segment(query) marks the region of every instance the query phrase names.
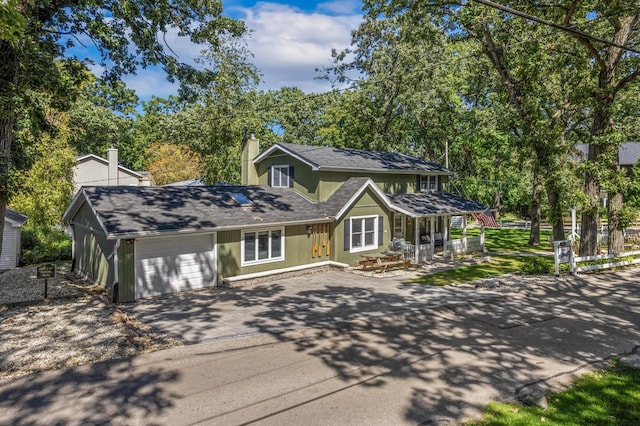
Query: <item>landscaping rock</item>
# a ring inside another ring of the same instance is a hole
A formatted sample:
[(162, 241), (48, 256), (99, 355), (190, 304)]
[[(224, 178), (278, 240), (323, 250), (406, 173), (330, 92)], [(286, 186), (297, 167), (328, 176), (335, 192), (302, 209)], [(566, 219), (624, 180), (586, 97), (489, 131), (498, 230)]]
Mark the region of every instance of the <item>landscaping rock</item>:
[(640, 355), (634, 354), (630, 355), (629, 355), (621, 357), (619, 361), (621, 365), (628, 367), (636, 368), (640, 368)]
[(541, 387), (537, 386), (530, 386), (524, 388), (520, 390), (517, 397), (519, 401), (525, 405), (536, 406), (546, 409), (548, 405), (548, 403), (545, 390)]

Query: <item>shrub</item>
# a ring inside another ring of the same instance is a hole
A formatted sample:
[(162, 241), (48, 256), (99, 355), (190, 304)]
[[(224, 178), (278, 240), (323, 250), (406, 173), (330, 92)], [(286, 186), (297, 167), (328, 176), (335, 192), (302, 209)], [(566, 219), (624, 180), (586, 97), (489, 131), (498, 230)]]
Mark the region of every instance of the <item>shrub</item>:
[(526, 275), (545, 274), (553, 273), (555, 268), (554, 267), (554, 263), (552, 259), (547, 258), (539, 256), (530, 256), (522, 259), (521, 272)]
[(71, 259), (71, 238), (63, 232), (57, 229), (47, 228), (32, 228), (24, 227), (22, 231), (22, 248), (20, 262), (21, 266), (37, 264), (44, 262), (51, 262), (69, 260)]

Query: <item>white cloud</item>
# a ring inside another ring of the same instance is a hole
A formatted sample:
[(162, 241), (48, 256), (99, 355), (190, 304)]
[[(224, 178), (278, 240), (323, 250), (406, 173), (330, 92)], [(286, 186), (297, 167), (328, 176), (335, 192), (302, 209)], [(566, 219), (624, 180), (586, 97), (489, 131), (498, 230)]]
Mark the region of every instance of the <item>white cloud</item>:
[[(305, 11), (292, 5), (264, 2), (259, 2), (249, 8), (234, 7), (232, 11), (233, 16), (245, 21), (247, 26), (252, 32), (248, 42), (249, 49), (254, 55), (253, 62), (264, 77), (260, 89), (278, 89), (285, 86), (295, 86), (306, 92), (323, 92), (331, 89), (331, 83), (326, 80), (318, 80), (319, 73), (315, 70), (331, 64), (331, 49), (341, 50), (350, 46), (351, 31), (359, 25), (362, 20), (359, 0), (319, 2), (314, 12)], [(139, 69), (137, 74), (122, 77), (128, 87), (135, 90), (140, 98), (147, 99), (152, 96), (166, 97), (177, 93), (178, 85), (168, 82), (165, 74), (159, 66), (145, 70)], [(178, 36), (176, 30), (170, 28), (164, 39), (167, 45), (177, 56), (180, 62), (191, 64), (199, 56), (203, 46), (194, 44), (187, 38)], [(94, 72), (100, 73), (103, 69), (97, 64), (91, 67)], [(99, 62), (96, 52), (90, 52), (87, 56), (93, 57)], [(82, 55), (88, 49), (75, 49)]]
[(331, 65), (331, 48), (342, 50), (350, 45), (351, 31), (357, 27), (363, 18), (357, 13), (336, 16), (318, 12), (308, 13), (291, 6), (264, 2), (243, 10), (245, 23), (253, 32), (248, 44), (255, 57), (253, 61), (263, 74), (264, 83), (262, 87), (266, 89), (275, 89), (285, 86), (295, 86), (307, 92), (325, 91), (330, 89), (330, 82), (314, 80), (318, 75), (315, 69)]

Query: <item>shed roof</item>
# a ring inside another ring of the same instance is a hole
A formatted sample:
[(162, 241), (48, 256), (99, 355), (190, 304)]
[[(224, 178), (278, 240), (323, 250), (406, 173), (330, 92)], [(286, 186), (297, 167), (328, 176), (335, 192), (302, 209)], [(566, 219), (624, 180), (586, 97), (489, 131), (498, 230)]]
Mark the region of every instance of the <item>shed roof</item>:
[[(625, 166), (631, 166), (637, 163), (640, 159), (640, 142), (627, 142), (621, 144), (618, 149), (618, 157), (620, 165)], [(578, 144), (575, 146), (577, 153), (575, 157), (576, 161), (581, 162), (586, 160), (588, 156), (589, 144)]]
[(304, 145), (288, 143), (276, 143), (260, 155), (254, 159), (254, 163), (258, 163), (276, 151), (280, 150), (309, 165), (313, 170), (358, 171), (386, 173), (450, 173), (447, 169), (435, 163), (410, 155), (392, 152), (381, 152), (344, 148)]
[(404, 211), (410, 212), (412, 216), (419, 217), (423, 216), (452, 215), (486, 211), (488, 207), (482, 204), (467, 199), (455, 194), (442, 192), (426, 192), (428, 193), (399, 194), (387, 195), (393, 204)]
[(29, 218), (25, 215), (19, 212), (8, 207), (6, 207), (5, 216), (7, 218), (20, 225), (24, 224), (27, 220)]

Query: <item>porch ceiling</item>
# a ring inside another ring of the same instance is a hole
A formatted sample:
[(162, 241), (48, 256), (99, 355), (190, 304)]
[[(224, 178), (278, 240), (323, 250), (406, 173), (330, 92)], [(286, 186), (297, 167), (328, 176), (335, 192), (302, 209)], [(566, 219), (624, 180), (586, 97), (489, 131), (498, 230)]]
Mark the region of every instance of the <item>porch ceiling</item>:
[(386, 194), (392, 203), (400, 209), (411, 213), (415, 217), (465, 214), (485, 211), (488, 207), (484, 205), (451, 193), (439, 192), (425, 192), (427, 193), (403, 194)]

